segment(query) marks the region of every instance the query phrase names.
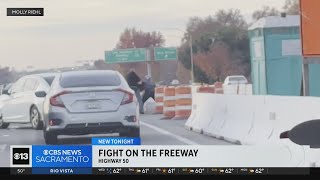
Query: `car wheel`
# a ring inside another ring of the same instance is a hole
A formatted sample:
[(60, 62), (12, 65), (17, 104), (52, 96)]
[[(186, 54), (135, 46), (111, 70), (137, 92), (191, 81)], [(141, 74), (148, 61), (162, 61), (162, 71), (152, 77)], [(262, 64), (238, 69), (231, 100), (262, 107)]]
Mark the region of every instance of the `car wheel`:
[(4, 129), (8, 128), (9, 124), (10, 123), (4, 123), (1, 117), (0, 118), (0, 129)]
[(46, 144), (50, 144), (53, 145), (58, 143), (58, 139), (57, 134), (50, 132), (48, 132), (44, 131), (44, 136), (45, 142)]
[(40, 119), (40, 114), (38, 110), (35, 106), (32, 106), (31, 110), (30, 111), (30, 121), (32, 125), (33, 128), (38, 130), (41, 129), (42, 129), (42, 125), (43, 125), (41, 120)]

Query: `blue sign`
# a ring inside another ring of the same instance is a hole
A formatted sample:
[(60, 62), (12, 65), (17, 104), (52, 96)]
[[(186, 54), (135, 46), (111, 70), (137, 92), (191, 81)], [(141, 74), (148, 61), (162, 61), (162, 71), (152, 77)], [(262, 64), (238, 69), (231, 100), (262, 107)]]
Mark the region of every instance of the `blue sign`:
[(92, 138), (92, 145), (114, 145), (118, 146), (129, 145), (141, 145), (141, 139), (139, 138)]
[(32, 146), (32, 167), (92, 167), (92, 146)]
[(32, 168), (32, 174), (92, 174), (92, 168)]

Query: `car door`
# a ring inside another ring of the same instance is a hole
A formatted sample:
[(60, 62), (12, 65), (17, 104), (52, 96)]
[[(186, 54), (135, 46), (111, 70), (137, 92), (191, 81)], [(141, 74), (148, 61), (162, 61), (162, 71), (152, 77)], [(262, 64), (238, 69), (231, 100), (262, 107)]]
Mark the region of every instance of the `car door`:
[(23, 110), (21, 103), (23, 99), (23, 93), (24, 87), (26, 80), (25, 78), (21, 78), (14, 84), (11, 91), (10, 98), (5, 101), (2, 110), (2, 115), (5, 122), (22, 122), (27, 120), (23, 119), (23, 113), (22, 108)]
[(29, 121), (30, 119), (30, 109), (32, 105), (33, 105), (35, 100), (35, 87), (37, 83), (37, 80), (34, 78), (27, 78), (23, 90), (22, 96), (19, 99), (19, 103), (20, 109), (22, 112), (22, 121)]

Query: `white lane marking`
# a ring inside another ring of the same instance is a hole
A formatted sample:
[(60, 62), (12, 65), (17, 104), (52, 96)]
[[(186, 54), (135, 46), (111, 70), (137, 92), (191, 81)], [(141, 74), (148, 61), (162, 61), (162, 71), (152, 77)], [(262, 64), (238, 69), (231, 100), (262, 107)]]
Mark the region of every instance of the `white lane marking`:
[(152, 129), (161, 133), (172, 137), (180, 141), (189, 145), (199, 145), (199, 144), (195, 142), (190, 140), (174, 134), (165, 130), (150, 124), (140, 121), (141, 124)]
[(4, 151), (6, 149), (7, 145), (8, 144), (2, 144), (4, 145), (0, 145), (0, 152)]
[(3, 137), (9, 137), (11, 135), (3, 135)]

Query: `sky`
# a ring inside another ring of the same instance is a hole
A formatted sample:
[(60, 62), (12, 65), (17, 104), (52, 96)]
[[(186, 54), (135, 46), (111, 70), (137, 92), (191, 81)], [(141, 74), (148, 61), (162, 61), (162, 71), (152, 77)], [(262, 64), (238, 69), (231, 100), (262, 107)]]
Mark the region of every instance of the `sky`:
[[(214, 14), (217, 10), (222, 9), (239, 8), (248, 20), (253, 11), (266, 5), (272, 6), (282, 9), (285, 0), (0, 0), (0, 66), (9, 66), (20, 70), (32, 65), (36, 68), (66, 67), (75, 65), (76, 61), (104, 59), (104, 50), (112, 50), (115, 46), (122, 31), (127, 27), (135, 27), (144, 31), (158, 31), (162, 32), (166, 40), (166, 46), (178, 46), (183, 35), (183, 32), (173, 29), (179, 29), (184, 30), (188, 19), (195, 16), (202, 17), (206, 17)], [(44, 8), (44, 17), (10, 17), (6, 16), (6, 9), (11, 7), (26, 7), (35, 8), (40, 7)]]

